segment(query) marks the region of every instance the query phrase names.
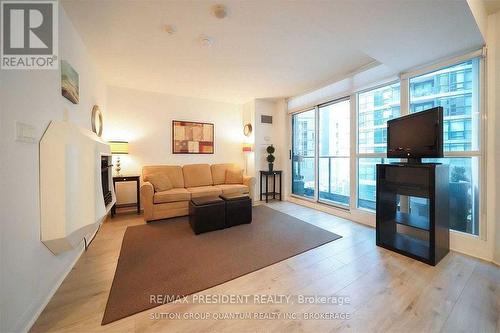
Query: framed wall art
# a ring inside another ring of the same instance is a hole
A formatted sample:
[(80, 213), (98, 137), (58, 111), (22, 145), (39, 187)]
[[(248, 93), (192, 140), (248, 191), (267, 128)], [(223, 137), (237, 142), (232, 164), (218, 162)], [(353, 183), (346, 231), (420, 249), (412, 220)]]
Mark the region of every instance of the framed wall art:
[(74, 104), (79, 104), (79, 74), (67, 61), (63, 60), (61, 62), (61, 92), (63, 96)]
[(210, 123), (193, 122), (173, 120), (172, 123), (172, 150), (173, 154), (214, 154), (214, 124)]

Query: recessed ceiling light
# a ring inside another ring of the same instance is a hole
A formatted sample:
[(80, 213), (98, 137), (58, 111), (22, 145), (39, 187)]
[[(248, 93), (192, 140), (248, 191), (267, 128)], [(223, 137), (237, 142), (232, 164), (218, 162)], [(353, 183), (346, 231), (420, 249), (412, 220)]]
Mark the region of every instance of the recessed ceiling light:
[(227, 11), (225, 6), (221, 4), (217, 4), (212, 7), (212, 11), (215, 17), (219, 19), (222, 19), (226, 17), (227, 15)]

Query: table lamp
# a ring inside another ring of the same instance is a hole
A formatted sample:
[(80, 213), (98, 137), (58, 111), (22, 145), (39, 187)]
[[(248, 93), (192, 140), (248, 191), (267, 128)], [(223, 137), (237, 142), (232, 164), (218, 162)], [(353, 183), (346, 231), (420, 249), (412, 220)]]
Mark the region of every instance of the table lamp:
[(117, 156), (116, 167), (116, 172), (118, 176), (121, 176), (120, 172), (121, 170), (120, 159), (120, 155), (123, 154), (128, 154), (128, 142), (124, 141), (109, 141), (111, 152), (114, 155), (119, 155)]

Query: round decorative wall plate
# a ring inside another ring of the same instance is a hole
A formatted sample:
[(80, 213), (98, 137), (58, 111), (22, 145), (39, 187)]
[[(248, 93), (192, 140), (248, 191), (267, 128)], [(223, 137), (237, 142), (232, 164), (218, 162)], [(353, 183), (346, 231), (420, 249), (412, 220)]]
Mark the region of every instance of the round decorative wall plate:
[(102, 137), (103, 125), (103, 117), (98, 105), (94, 105), (92, 109), (91, 120), (92, 130), (98, 137)]

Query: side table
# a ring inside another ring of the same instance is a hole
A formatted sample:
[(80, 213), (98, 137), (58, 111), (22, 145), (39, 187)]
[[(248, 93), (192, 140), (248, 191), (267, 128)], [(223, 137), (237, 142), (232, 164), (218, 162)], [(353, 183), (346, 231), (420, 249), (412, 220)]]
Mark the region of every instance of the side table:
[(135, 181), (136, 183), (136, 193), (137, 199), (135, 203), (120, 204), (116, 204), (112, 207), (111, 212), (111, 217), (113, 217), (116, 213), (116, 208), (118, 208), (131, 207), (136, 206), (137, 210), (137, 214), (140, 214), (140, 176), (138, 175), (132, 175), (130, 176), (113, 176), (113, 186), (115, 190), (115, 194), (116, 192), (116, 185), (114, 185), (118, 182), (124, 182)]
[[(279, 195), (279, 199), (281, 202), (282, 198), (281, 194), (282, 192), (282, 171), (280, 170), (268, 171), (261, 170), (260, 173), (260, 200), (262, 201), (263, 200), (263, 196), (265, 196), (266, 204), (270, 195), (274, 199), (276, 199), (276, 195)], [(273, 182), (273, 187), (271, 192), (269, 192), (268, 185), (269, 187), (269, 182), (268, 180), (269, 176), (272, 176)], [(279, 178), (279, 192), (276, 192), (276, 176), (280, 177)], [(263, 190), (262, 181), (265, 176), (265, 193)]]

